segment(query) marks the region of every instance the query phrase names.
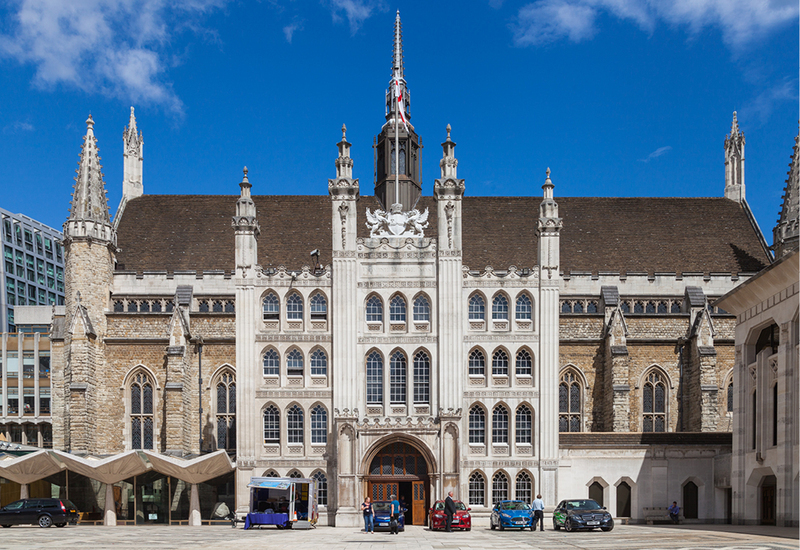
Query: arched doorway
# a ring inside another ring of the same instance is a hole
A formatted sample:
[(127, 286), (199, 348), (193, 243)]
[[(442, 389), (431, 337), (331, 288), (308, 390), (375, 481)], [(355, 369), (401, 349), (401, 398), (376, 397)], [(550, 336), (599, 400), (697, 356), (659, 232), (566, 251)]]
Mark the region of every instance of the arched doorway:
[(387, 444), (380, 449), (370, 462), (366, 476), (367, 486), (367, 493), (373, 501), (388, 500), (393, 493), (397, 496), (407, 509), (405, 518), (407, 524), (418, 525), (425, 525), (428, 506), (428, 492), (429, 482), (427, 461), (420, 451), (410, 444), (400, 441), (396, 441)]

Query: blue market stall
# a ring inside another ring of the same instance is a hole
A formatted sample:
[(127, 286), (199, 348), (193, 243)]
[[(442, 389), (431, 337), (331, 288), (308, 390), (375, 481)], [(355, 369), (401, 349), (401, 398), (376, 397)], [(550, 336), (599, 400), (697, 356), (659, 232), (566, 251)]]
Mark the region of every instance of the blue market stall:
[(302, 478), (253, 477), (248, 485), (250, 492), (250, 510), (245, 519), (245, 530), (255, 526), (274, 525), (280, 529), (284, 528), (307, 529), (315, 525), (318, 519), (316, 479)]

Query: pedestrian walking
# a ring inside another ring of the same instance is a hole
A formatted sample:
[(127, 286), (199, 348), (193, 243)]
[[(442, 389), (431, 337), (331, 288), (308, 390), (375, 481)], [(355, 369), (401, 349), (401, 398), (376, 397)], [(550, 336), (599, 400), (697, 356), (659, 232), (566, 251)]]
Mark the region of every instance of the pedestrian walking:
[(400, 504), (397, 499), (396, 495), (391, 495), (390, 512), (390, 534), (398, 534), (398, 529), (400, 510)]
[(540, 531), (544, 531), (544, 505), (541, 494), (537, 494), (537, 495), (532, 504), (532, 506), (534, 513), (534, 518), (532, 527), (532, 531), (535, 531), (538, 523), (540, 526)]

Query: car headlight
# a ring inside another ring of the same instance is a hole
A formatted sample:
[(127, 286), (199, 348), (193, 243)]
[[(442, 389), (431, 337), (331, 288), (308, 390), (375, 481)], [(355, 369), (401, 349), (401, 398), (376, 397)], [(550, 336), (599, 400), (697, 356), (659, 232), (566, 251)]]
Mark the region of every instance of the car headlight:
[(509, 514), (505, 512), (502, 512), (499, 514), (505, 518), (510, 518), (510, 514)]

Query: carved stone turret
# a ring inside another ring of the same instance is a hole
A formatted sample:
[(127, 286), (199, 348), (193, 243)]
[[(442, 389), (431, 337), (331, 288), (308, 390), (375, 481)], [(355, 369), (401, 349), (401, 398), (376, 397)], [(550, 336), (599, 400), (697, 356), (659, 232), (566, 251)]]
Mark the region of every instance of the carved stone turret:
[(123, 135), (123, 162), (124, 166), (123, 183), (123, 195), (125, 201), (143, 195), (143, 137), (142, 133), (138, 131), (134, 114), (134, 108), (131, 107), (129, 123), (124, 130)]
[(251, 185), (248, 178), (248, 168), (243, 167), (243, 178), (240, 184), (240, 196), (236, 204), (236, 214), (231, 221), (235, 231), (236, 237), (235, 256), (237, 273), (246, 278), (248, 271), (257, 264), (257, 238), (260, 233), (260, 228), (257, 218), (256, 207), (251, 195)]
[(447, 134), (446, 140), (442, 143), (443, 157), (440, 161), (441, 177), (434, 182), (434, 197), (437, 202), (438, 220), (438, 231), (441, 250), (461, 250), (461, 234), (462, 208), (461, 204), (465, 189), (464, 180), (457, 177), (457, 169), (458, 161), (455, 157), (454, 152), (456, 144), (450, 137), (451, 127), (448, 123), (446, 128)]
[(773, 246), (776, 260), (794, 250), (798, 250), (799, 246), (798, 238), (800, 233), (800, 134), (796, 138), (783, 197), (783, 204), (777, 224), (773, 231)]
[(354, 250), (357, 233), (356, 224), (357, 219), (355, 203), (359, 198), (359, 184), (358, 179), (353, 179), (353, 161), (349, 154), (351, 145), (346, 138), (346, 127), (343, 123), (342, 130), (342, 140), (337, 144), (338, 150), (338, 156), (335, 163), (336, 167), (336, 179), (328, 179), (328, 186), (333, 208), (332, 216), (333, 238), (333, 250)]
[(732, 124), (730, 133), (725, 140), (725, 184), (724, 197), (737, 202), (742, 202), (745, 198), (744, 159), (745, 161), (745, 138), (738, 125), (737, 115), (734, 110)]

